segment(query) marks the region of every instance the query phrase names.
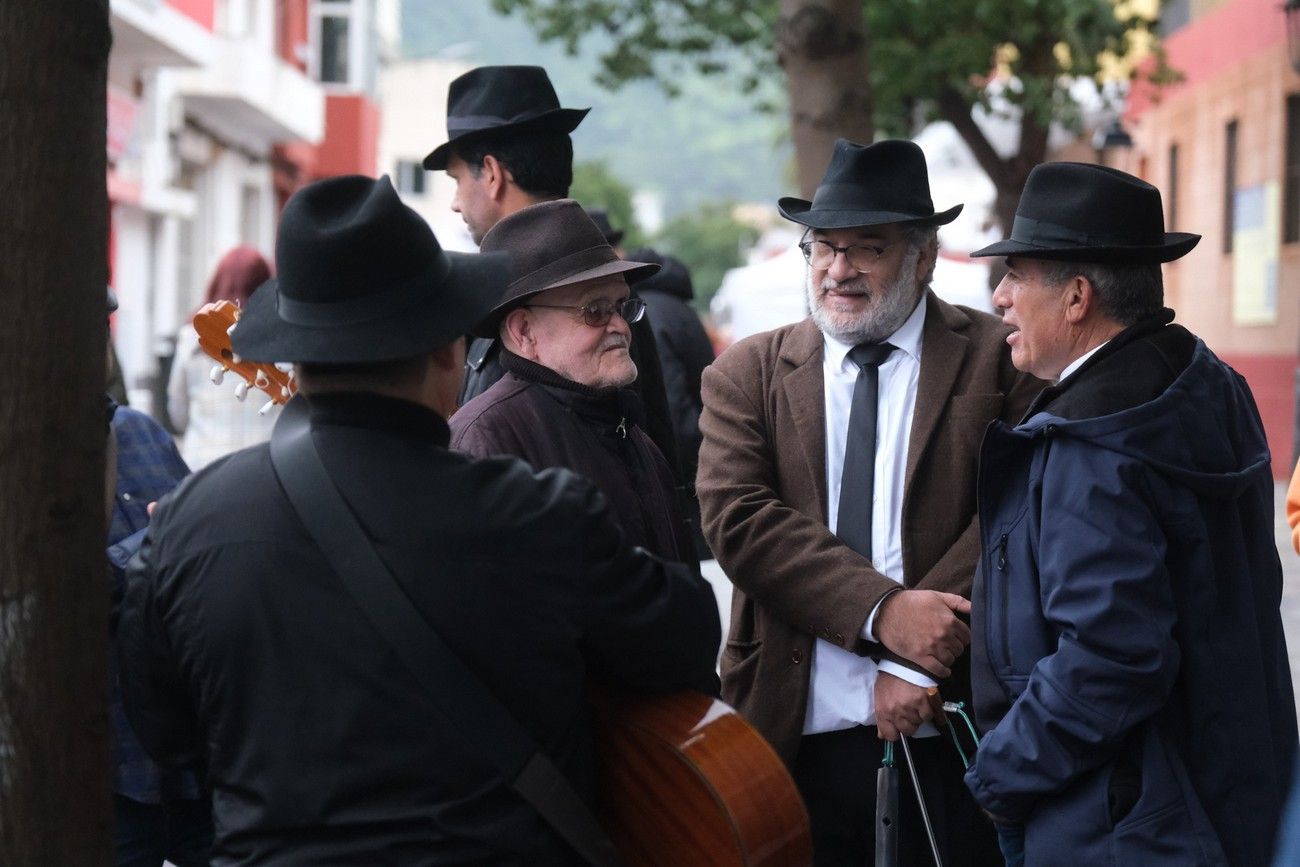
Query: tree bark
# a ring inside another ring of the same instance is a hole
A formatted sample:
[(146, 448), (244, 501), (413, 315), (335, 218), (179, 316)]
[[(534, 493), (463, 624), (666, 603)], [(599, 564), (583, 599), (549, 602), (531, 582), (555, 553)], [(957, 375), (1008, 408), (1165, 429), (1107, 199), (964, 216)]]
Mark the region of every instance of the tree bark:
[(872, 91), (870, 81), (870, 39), (866, 29), (862, 0), (780, 0), (780, 17), (776, 33), (776, 58), (786, 73), (791, 115), (791, 128), (800, 192), (806, 198), (810, 198), (824, 173), (836, 139), (842, 137), (861, 143), (870, 143), (874, 136)]
[(15, 866), (111, 863), (111, 813), (106, 708), (106, 652), (109, 626), (104, 495), (107, 194), (106, 189), (106, 67), (110, 40), (108, 0), (0, 0), (0, 225), (0, 296), (7, 304), (0, 329), (0, 623), (0, 859)]

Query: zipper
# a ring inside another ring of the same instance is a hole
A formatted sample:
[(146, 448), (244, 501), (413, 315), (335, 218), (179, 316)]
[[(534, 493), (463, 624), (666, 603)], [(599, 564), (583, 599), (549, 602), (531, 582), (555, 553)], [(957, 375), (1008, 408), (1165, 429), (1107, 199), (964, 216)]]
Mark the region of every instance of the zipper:
[(626, 418), (622, 417), (619, 422), (614, 431), (619, 434), (623, 439), (627, 439), (627, 433)]

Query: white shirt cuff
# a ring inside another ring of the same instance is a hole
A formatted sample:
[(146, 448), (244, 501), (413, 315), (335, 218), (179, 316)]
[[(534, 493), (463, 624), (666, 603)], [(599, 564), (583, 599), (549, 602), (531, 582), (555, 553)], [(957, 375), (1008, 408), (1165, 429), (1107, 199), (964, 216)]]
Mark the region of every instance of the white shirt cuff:
[(910, 668), (888, 660), (881, 660), (878, 665), (879, 671), (893, 675), (919, 687), (927, 688), (939, 686), (935, 680)]

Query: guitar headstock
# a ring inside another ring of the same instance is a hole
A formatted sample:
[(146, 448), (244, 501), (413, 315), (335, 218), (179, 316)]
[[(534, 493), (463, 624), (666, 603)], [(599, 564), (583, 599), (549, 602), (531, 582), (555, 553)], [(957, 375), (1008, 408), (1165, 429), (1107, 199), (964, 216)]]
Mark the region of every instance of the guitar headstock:
[(193, 316), (193, 326), (197, 334), (200, 348), (218, 364), (212, 370), (211, 378), (215, 384), (220, 384), (225, 372), (233, 372), (244, 380), (236, 387), (236, 397), (242, 401), (250, 387), (259, 389), (270, 397), (270, 402), (261, 411), (266, 412), (272, 405), (286, 403), (296, 391), (297, 385), (292, 369), (285, 370), (274, 364), (258, 363), (243, 360), (234, 353), (231, 344), (230, 334), (240, 315), (240, 308), (230, 301), (222, 300), (204, 305)]

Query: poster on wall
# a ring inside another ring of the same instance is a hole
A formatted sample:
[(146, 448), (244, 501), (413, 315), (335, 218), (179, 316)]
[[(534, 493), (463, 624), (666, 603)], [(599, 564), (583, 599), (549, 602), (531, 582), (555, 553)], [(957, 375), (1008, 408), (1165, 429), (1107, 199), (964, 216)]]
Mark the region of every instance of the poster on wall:
[(1280, 235), (1280, 202), (1279, 185), (1275, 180), (1237, 190), (1234, 199), (1233, 274), (1233, 322), (1238, 325), (1267, 325), (1276, 323), (1278, 312), (1278, 266)]

